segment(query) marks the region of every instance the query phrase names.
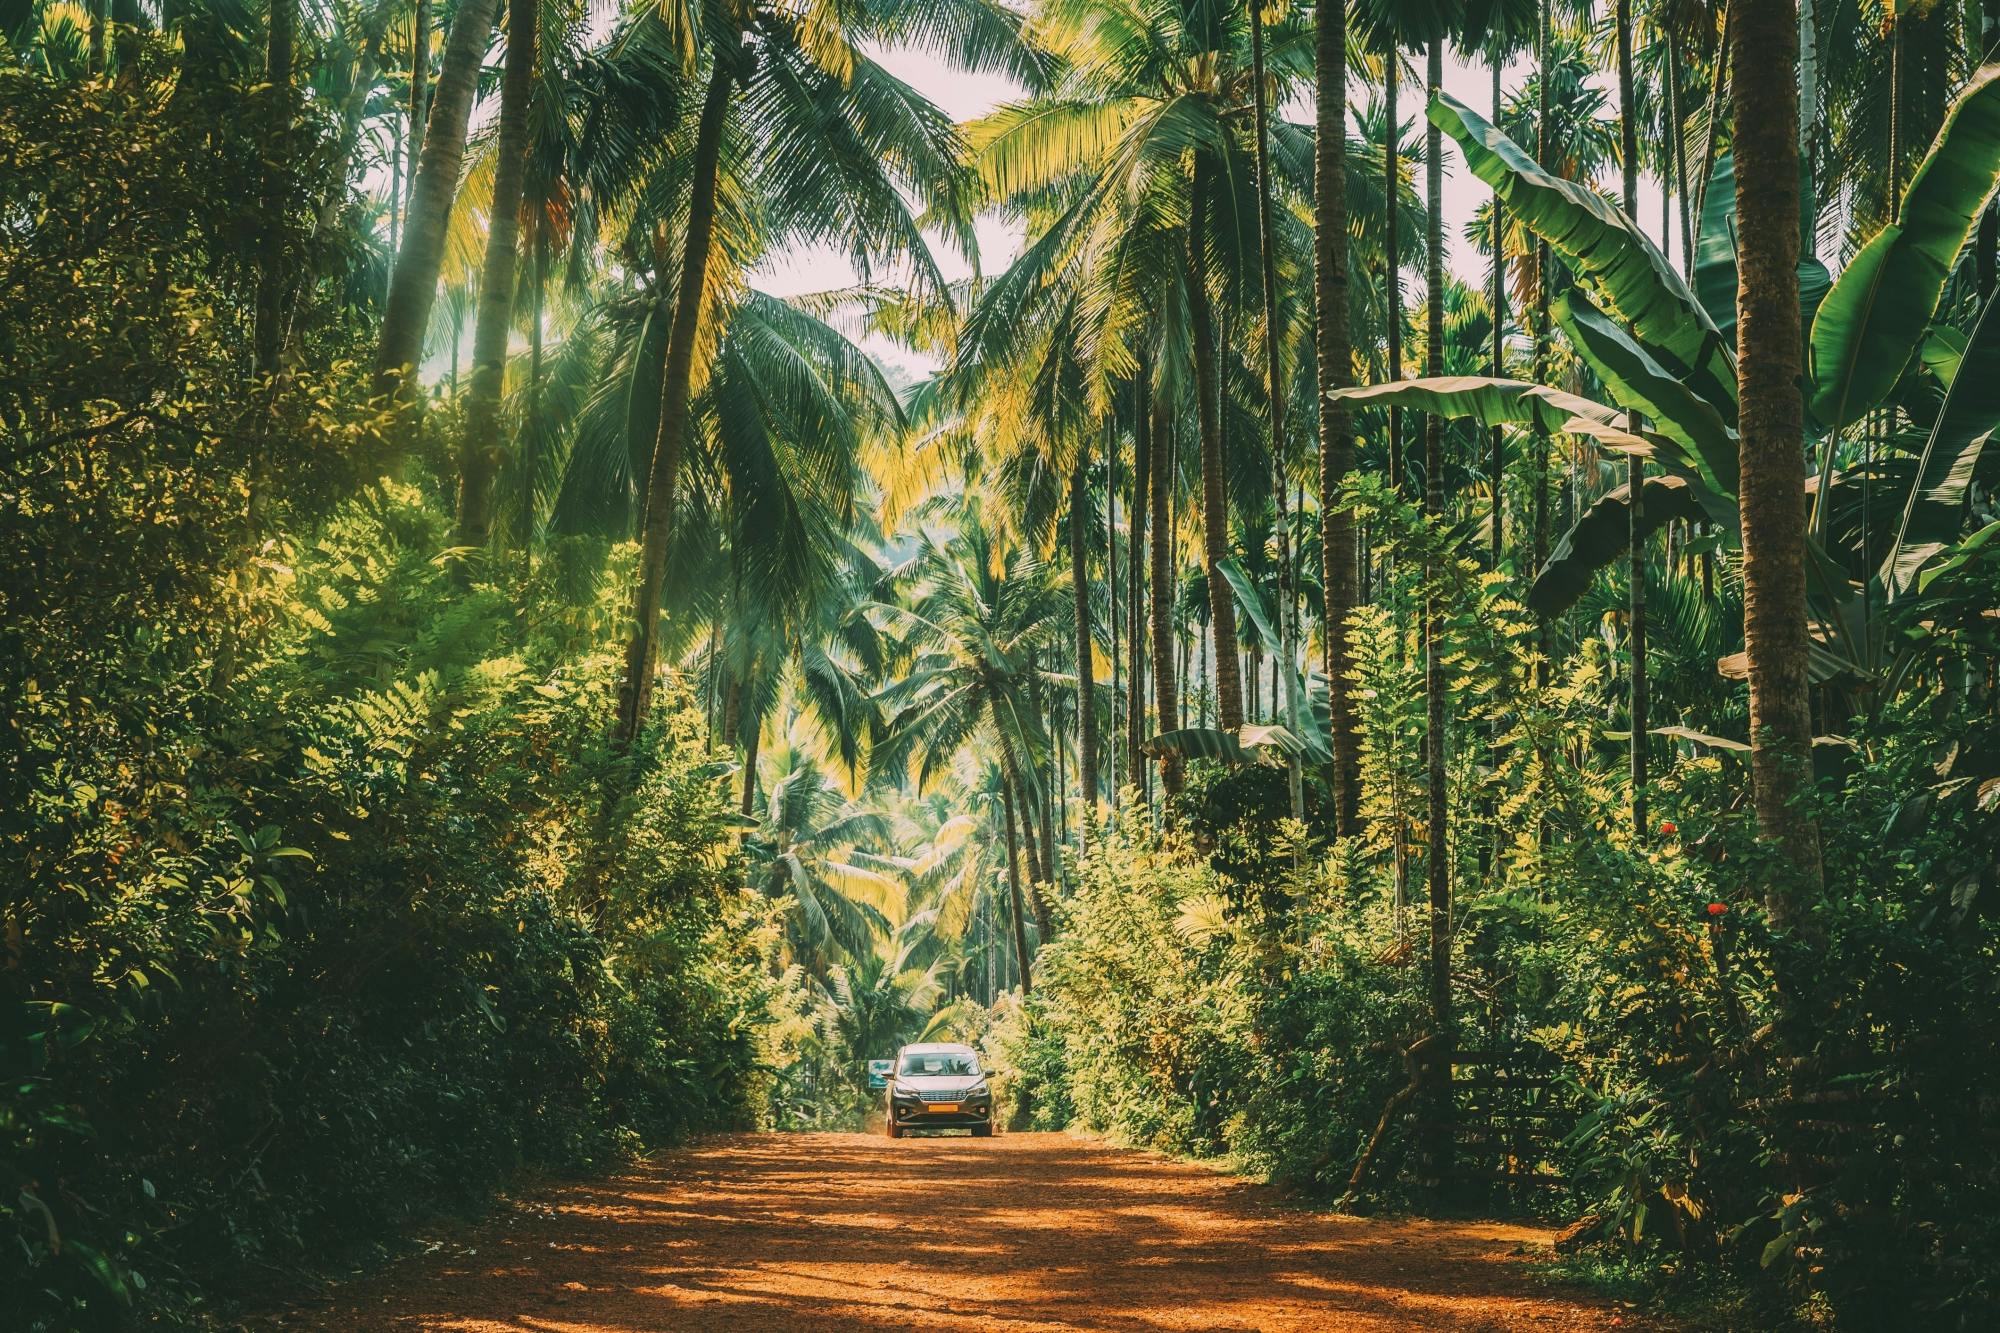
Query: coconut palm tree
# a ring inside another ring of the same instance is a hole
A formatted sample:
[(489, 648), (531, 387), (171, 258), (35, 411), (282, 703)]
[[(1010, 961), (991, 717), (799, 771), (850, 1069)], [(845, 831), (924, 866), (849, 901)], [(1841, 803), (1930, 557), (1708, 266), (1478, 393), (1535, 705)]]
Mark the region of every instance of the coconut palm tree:
[(1816, 888), (1821, 877), (1817, 833), (1803, 802), (1812, 769), (1805, 558), (1806, 517), (1803, 460), (1802, 355), (1798, 271), (1800, 216), (1797, 85), (1787, 76), (1799, 52), (1795, 5), (1787, 0), (1732, 0), (1730, 61), (1737, 216), (1737, 365), (1746, 651), (1749, 665), (1753, 792), (1760, 834), (1782, 850), (1792, 875), (1772, 879), (1766, 905), (1775, 925), (1792, 921), (1800, 892)]
[(797, 745), (781, 744), (765, 757), (765, 783), (751, 815), (757, 823), (743, 841), (753, 887), (768, 898), (788, 900), (784, 924), (790, 956), (814, 975), (827, 976), (840, 961), (866, 959), (891, 932), (891, 922), (903, 915), (905, 888), (894, 864), (880, 853), (888, 826), (881, 812), (850, 800)]
[(907, 261), (922, 281), (944, 288), (910, 199), (953, 233), (961, 248), (970, 249), (969, 199), (961, 189), (957, 135), (936, 109), (870, 57), (864, 42), (903, 42), (926, 46), (970, 69), (993, 69), (1036, 80), (1040, 67), (1017, 42), (1017, 18), (992, 0), (880, 0), (837, 10), (726, 4), (670, 6), (668, 26), (682, 38), (689, 67), (705, 60), (704, 92), (686, 175), (685, 216), (662, 372), (658, 429), (650, 457), (625, 664), (613, 734), (615, 745), (630, 745), (649, 707), (677, 483), (689, 440), (698, 343), (711, 348), (717, 322), (703, 314), (734, 284), (732, 266), (711, 270), (725, 175), (762, 207), (768, 241), (825, 242), (843, 246), (865, 271), (877, 261)]
[(522, 180), (526, 164), (529, 108), (535, 81), (540, 0), (508, 0), (506, 52), (500, 99), (493, 187), (487, 217), (487, 235), (474, 334), (472, 382), (465, 401), (465, 420), (459, 452), (459, 481), (455, 541), (460, 546), (484, 548), (492, 524), (494, 483), (503, 459), (499, 418), (509, 337), (513, 323)]
[(374, 371), (374, 387), (377, 394), (400, 393), (410, 387), (435, 299), (453, 203), (457, 195), (464, 160), (467, 130), (483, 59), (494, 22), (497, 0), (461, 0), (455, 12), (426, 119), (424, 142), (380, 328)]

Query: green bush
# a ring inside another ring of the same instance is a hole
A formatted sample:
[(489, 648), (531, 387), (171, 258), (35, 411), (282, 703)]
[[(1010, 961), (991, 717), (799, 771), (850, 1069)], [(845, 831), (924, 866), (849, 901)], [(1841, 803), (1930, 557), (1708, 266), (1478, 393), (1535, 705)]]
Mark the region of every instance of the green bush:
[[(669, 696), (635, 762), (611, 754), (601, 741), (615, 679), (615, 653), (566, 654), (520, 629), (518, 590), (461, 581), (440, 559), (445, 523), (413, 490), (378, 490), (340, 512), (317, 539), (277, 560), (260, 595), (265, 635), (212, 709), (157, 713), (129, 695), (86, 724), (114, 744), (75, 750), (76, 701), (43, 697), (15, 719), (29, 803), (8, 829), (13, 866), (1, 1049), (11, 1090), (0, 1114), (0, 1219), (9, 1234), (0, 1267), (9, 1327), (63, 1328), (188, 1313), (251, 1276), (382, 1236), (443, 1206), (474, 1203), (524, 1168), (576, 1168), (607, 1159), (625, 1145), (760, 1122), (775, 935), (765, 906), (743, 895), (691, 704)], [(608, 820), (604, 793), (637, 783)]]

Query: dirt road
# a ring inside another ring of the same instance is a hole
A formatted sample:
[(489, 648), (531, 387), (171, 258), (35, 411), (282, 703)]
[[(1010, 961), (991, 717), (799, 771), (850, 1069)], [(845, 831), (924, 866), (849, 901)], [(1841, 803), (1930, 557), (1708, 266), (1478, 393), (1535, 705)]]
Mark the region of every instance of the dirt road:
[(1204, 1169), (1057, 1134), (904, 1140), (824, 1134), (739, 1136), (668, 1155), (610, 1180), (562, 1188), (365, 1281), (256, 1325), (268, 1329), (503, 1331), (510, 1333), (638, 1333), (642, 1330), (1195, 1330), (1569, 1330), (1644, 1327), (1629, 1313), (1548, 1292), (1525, 1273), (1520, 1254), (1545, 1249), (1548, 1234), (1528, 1225), (1357, 1219), (1282, 1207), (1267, 1190)]

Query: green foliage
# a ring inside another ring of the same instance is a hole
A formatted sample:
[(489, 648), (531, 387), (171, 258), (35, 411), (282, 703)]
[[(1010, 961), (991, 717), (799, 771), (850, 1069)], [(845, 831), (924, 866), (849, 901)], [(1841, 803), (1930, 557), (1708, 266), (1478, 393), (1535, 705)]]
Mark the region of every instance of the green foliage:
[[(249, 1267), (297, 1265), (455, 1202), (474, 1202), (524, 1167), (575, 1167), (607, 1158), (624, 1144), (758, 1122), (775, 928), (762, 906), (730, 890), (728, 841), (684, 702), (652, 741), (599, 898), (584, 896), (574, 848), (593, 837), (612, 757), (598, 741), (615, 657), (550, 658), (516, 637), (511, 597), (489, 584), (461, 594), (437, 556), (447, 524), (412, 491), (388, 489), (345, 508), (263, 593), (268, 644), (228, 687), (217, 724), (144, 712), (143, 748), (78, 753), (64, 742), (78, 718), (67, 701), (43, 694), (15, 720), (29, 800), (11, 824), (5, 1062), (23, 1097), (5, 1115), (9, 1291), (26, 1328), (98, 1321), (106, 1301), (172, 1310)], [(130, 735), (123, 719), (98, 718), (108, 736)]]

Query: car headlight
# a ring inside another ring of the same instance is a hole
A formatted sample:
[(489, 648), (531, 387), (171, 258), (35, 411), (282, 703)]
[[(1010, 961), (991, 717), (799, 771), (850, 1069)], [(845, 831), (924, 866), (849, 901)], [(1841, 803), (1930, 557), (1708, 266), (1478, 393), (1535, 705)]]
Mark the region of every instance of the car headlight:
[(987, 1081), (983, 1079), (967, 1090), (966, 1095), (968, 1099), (986, 1096), (990, 1096), (990, 1087)]

